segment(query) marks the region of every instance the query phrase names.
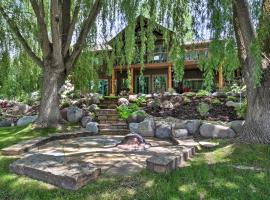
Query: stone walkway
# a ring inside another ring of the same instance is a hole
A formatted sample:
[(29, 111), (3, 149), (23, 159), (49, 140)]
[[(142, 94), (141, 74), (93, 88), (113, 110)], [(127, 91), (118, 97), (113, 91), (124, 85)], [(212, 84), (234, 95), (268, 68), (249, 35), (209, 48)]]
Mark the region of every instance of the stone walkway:
[(160, 140), (153, 138), (146, 138), (146, 141), (152, 145), (149, 149), (141, 151), (128, 151), (120, 149), (114, 146), (122, 140), (124, 136), (116, 136), (96, 135), (98, 136), (81, 137), (63, 140), (59, 140), (50, 142), (42, 146), (33, 149), (24, 155), (27, 156), (33, 154), (42, 154), (63, 157), (63, 156), (69, 160), (81, 161), (94, 164), (97, 167), (101, 168), (101, 173), (105, 175), (128, 175), (139, 172), (146, 167), (146, 159), (154, 155), (161, 155), (176, 156), (180, 155), (184, 148), (183, 146), (175, 145), (172, 144), (171, 141)]

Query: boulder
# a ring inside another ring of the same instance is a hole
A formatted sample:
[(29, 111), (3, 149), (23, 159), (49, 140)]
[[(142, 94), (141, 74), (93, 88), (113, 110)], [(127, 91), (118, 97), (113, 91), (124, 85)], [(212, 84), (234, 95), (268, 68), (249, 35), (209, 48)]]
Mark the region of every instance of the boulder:
[(161, 107), (167, 109), (173, 109), (174, 107), (172, 103), (173, 102), (168, 101), (170, 100), (166, 100), (161, 103)]
[(143, 110), (139, 110), (134, 112), (128, 117), (127, 122), (130, 123), (139, 123), (143, 121), (146, 117), (146, 112)]
[(171, 124), (167, 123), (163, 121), (158, 121), (160, 122), (156, 122), (156, 128), (155, 137), (163, 139), (169, 139), (171, 137), (172, 133), (172, 128)]
[(34, 122), (37, 118), (37, 116), (25, 116), (21, 118), (17, 121), (17, 126), (25, 126), (29, 124)]
[(131, 102), (133, 102), (137, 100), (137, 95), (129, 95), (128, 100)]
[(94, 112), (99, 109), (98, 105), (96, 104), (91, 104), (89, 107), (89, 111), (92, 112)]
[(0, 127), (8, 127), (12, 126), (13, 122), (11, 119), (3, 119), (1, 120), (0, 118)]
[(87, 122), (86, 129), (86, 130), (92, 133), (98, 134), (99, 130), (98, 127), (98, 123), (96, 122), (89, 122), (88, 124)]
[(201, 124), (201, 120), (186, 120), (185, 123), (185, 128), (189, 131), (187, 132), (191, 135), (194, 135), (198, 133), (199, 133), (199, 129)]
[(129, 103), (128, 99), (124, 98), (119, 98), (118, 101), (118, 103), (116, 103), (120, 106), (123, 105), (127, 105), (125, 106), (129, 105)]
[(236, 134), (235, 133), (231, 128), (225, 126), (212, 124), (208, 123), (203, 123), (200, 128), (200, 135), (206, 138), (230, 138), (235, 137)]
[(229, 123), (230, 124), (230, 128), (235, 131), (235, 133), (239, 135), (240, 133), (241, 135), (242, 128), (245, 122), (244, 120), (236, 120)]
[(89, 97), (90, 95), (90, 103), (93, 104), (99, 104), (100, 102), (100, 97), (99, 99), (100, 95), (97, 93), (90, 93)]
[(177, 129), (173, 130), (173, 136), (177, 138), (184, 138), (188, 136), (188, 130), (186, 129)]
[(83, 114), (83, 110), (77, 107), (73, 106), (72, 106), (68, 108), (67, 109), (67, 120), (70, 122), (75, 123), (79, 122), (82, 118), (84, 113)]
[(138, 135), (139, 131), (139, 123), (129, 123), (129, 129), (131, 133), (137, 133)]
[(241, 104), (237, 102), (229, 101), (227, 101), (226, 104), (226, 106), (231, 107), (239, 107)]
[(17, 115), (22, 115), (27, 113), (31, 108), (32, 107), (26, 104), (16, 104), (12, 109), (12, 114)]
[(213, 98), (214, 97), (218, 97), (225, 98), (227, 96), (225, 92), (216, 92), (212, 93)]
[(67, 108), (63, 108), (65, 109), (61, 109), (60, 112), (61, 115), (64, 120), (67, 120)]
[(84, 127), (85, 128), (88, 123), (93, 121), (93, 117), (91, 116), (84, 116), (81, 120), (82, 127)]

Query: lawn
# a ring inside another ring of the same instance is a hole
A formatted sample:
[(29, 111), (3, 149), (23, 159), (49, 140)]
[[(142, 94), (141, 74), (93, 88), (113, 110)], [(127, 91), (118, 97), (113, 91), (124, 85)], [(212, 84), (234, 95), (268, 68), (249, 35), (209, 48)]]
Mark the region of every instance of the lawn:
[[(89, 184), (85, 187), (75, 192), (56, 188), (50, 185), (24, 177), (18, 176), (9, 172), (9, 164), (15, 160), (15, 158), (2, 156), (0, 154), (0, 200), (5, 199), (9, 200), (18, 199), (36, 200), (47, 199), (72, 199), (76, 200), (87, 199), (91, 200), (100, 199), (108, 200), (121, 199), (139, 199), (144, 200), (148, 199), (159, 200), (196, 199), (269, 199), (270, 195), (270, 172), (270, 146), (234, 144), (229, 141), (220, 141), (220, 146), (214, 149), (208, 150), (201, 150), (192, 161), (189, 162), (190, 166), (180, 169), (168, 174), (157, 174), (145, 170), (138, 174), (131, 177), (106, 177), (100, 178), (95, 182)], [(17, 128), (0, 129), (0, 149), (6, 147), (19, 141), (39, 136), (43, 136), (59, 130), (52, 129), (42, 130), (34, 130), (30, 127)], [(261, 171), (238, 169), (234, 168), (236, 165), (261, 168)]]

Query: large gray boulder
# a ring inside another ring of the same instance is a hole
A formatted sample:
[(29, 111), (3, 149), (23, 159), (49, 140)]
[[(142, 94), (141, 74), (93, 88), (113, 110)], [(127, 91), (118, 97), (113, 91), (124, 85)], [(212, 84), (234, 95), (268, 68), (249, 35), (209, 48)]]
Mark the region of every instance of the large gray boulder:
[(188, 130), (186, 129), (177, 129), (173, 130), (173, 136), (177, 138), (184, 138), (188, 136)]
[(230, 128), (234, 130), (236, 134), (239, 134), (237, 135), (241, 134), (242, 129), (245, 122), (244, 120), (236, 120), (229, 123), (230, 124)]
[(201, 124), (201, 120), (186, 120), (185, 123), (185, 128), (189, 131), (187, 132), (191, 135), (194, 135), (198, 133), (199, 133), (199, 129)]
[(87, 122), (86, 129), (86, 130), (90, 132), (91, 133), (93, 133), (98, 134), (99, 130), (98, 127), (98, 123), (96, 122), (89, 122), (88, 124)]
[(99, 104), (100, 102), (100, 97), (99, 99), (100, 95), (97, 93), (90, 93), (89, 97), (90, 95), (90, 103), (93, 104)]
[(235, 133), (231, 128), (225, 126), (212, 124), (208, 123), (203, 123), (200, 128), (200, 135), (206, 138), (230, 138), (235, 137), (236, 134)]
[(143, 121), (146, 117), (146, 112), (143, 110), (139, 110), (134, 112), (128, 117), (127, 122), (130, 123), (139, 123)]
[(0, 118), (0, 127), (10, 127), (13, 123), (11, 119), (3, 119), (1, 120)]
[(92, 112), (96, 112), (99, 108), (97, 104), (91, 104), (89, 107), (89, 111)]
[(156, 128), (155, 137), (163, 139), (169, 139), (172, 135), (172, 128), (171, 124), (167, 123), (163, 121), (158, 121), (160, 122), (156, 122)]
[(21, 115), (25, 114), (29, 111), (30, 111), (31, 108), (32, 107), (26, 104), (21, 104), (21, 103), (19, 104), (15, 104), (13, 108), (12, 109), (12, 113), (15, 115)]
[(17, 126), (25, 126), (30, 124), (31, 123), (35, 122), (35, 121), (37, 118), (37, 116), (25, 116), (21, 118), (17, 121)]
[(129, 124), (129, 128), (131, 133), (135, 133), (139, 134), (143, 136), (149, 137), (153, 137), (155, 133), (155, 123), (153, 119), (151, 118), (145, 118), (147, 119), (143, 119), (145, 120), (139, 123), (131, 123)]
[(139, 132), (139, 123), (129, 123), (129, 129), (131, 133), (135, 133), (138, 134)]
[(82, 128), (83, 126), (85, 128), (88, 123), (93, 121), (93, 117), (91, 116), (84, 116), (81, 121)]
[(149, 135), (149, 137), (153, 137), (155, 133), (155, 123), (153, 119), (151, 118), (145, 118), (147, 119), (143, 119), (145, 120), (139, 123), (139, 125), (138, 130), (140, 135), (148, 137)]
[(84, 113), (83, 114), (83, 110), (77, 107), (73, 106), (72, 106), (68, 108), (67, 109), (67, 120), (70, 122), (75, 123), (79, 122), (82, 118)]

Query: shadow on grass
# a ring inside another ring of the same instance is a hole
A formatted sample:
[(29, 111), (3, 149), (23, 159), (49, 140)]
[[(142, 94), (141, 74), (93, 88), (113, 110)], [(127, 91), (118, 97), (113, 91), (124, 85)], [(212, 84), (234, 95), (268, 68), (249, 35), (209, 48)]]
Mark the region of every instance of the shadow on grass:
[[(69, 191), (52, 187), (44, 183), (10, 173), (8, 168), (10, 163), (15, 160), (12, 158), (0, 156), (0, 199), (82, 199), (106, 199), (110, 200), (119, 199), (157, 200), (184, 199), (269, 199), (270, 193), (270, 180), (269, 173), (265, 172), (257, 172), (250, 170), (237, 170), (228, 165), (233, 163), (250, 166), (254, 164), (260, 167), (269, 165), (269, 146), (231, 144), (227, 142), (212, 150), (203, 150), (190, 162), (190, 166), (178, 169), (172, 173), (164, 174), (157, 174), (146, 170), (136, 175), (129, 177), (102, 177), (77, 191)], [(211, 155), (214, 162), (211, 164), (207, 163), (206, 157)]]

